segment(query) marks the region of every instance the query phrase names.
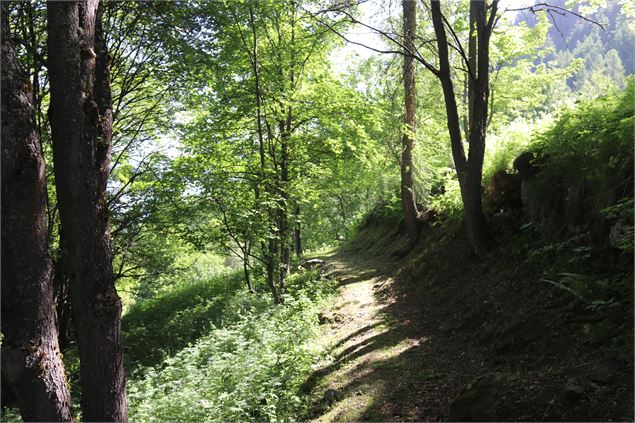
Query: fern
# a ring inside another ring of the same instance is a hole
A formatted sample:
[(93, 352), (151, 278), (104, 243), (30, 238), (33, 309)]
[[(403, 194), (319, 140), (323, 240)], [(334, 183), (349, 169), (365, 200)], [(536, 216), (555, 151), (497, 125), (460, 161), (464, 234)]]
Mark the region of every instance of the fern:
[(586, 303), (588, 303), (588, 301), (583, 297), (581, 293), (565, 285), (561, 282), (554, 281), (542, 278), (541, 281), (548, 283), (568, 293), (578, 299)]

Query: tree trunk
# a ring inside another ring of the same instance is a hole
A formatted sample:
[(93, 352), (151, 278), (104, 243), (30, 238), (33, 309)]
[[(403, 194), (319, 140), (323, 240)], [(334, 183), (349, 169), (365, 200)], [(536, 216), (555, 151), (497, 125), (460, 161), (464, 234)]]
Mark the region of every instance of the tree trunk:
[(270, 238), (268, 242), (268, 252), (266, 260), (267, 279), (268, 285), (273, 297), (275, 303), (279, 304), (283, 302), (275, 282), (276, 248), (276, 243), (271, 234), (268, 234)]
[(59, 350), (55, 320), (51, 263), (47, 242), (46, 207), (46, 181), (44, 173), (44, 161), (34, 118), (33, 99), (28, 78), (20, 69), (9, 31), (7, 3), (1, 4), (2, 45), (1, 75), (2, 93), (2, 161), (2, 269), (1, 273), (2, 305), (2, 380), (9, 383), (18, 398), (22, 418), (26, 421), (73, 421), (71, 399)]
[(295, 220), (294, 241), (295, 253), (297, 258), (299, 259), (303, 257), (302, 243), (301, 238), (301, 227), (300, 210), (300, 206), (296, 204), (295, 211)]
[(68, 273), (70, 282), (74, 324), (79, 348), (83, 419), (87, 421), (127, 421), (127, 409), (121, 333), (121, 303), (114, 286), (105, 191), (109, 162), (112, 119), (109, 79), (109, 59), (100, 23), (97, 0), (48, 2), (48, 49), (51, 96), (50, 116), (52, 131), (55, 175), (61, 225), (61, 236), (66, 240)]
[[(468, 234), (476, 253), (480, 255), (488, 249), (488, 240), (485, 228), (485, 221), (482, 206), (481, 192), (483, 164), (484, 160), (489, 96), (489, 44), (491, 32), (491, 27), (488, 23), (486, 14), (487, 8), (487, 0), (471, 2), (470, 13), (470, 22), (474, 22), (476, 26), (476, 37), (471, 37), (470, 42), (476, 42), (476, 51), (476, 79), (471, 86), (470, 95), (471, 109), (469, 135), (469, 148), (467, 177), (464, 198)], [(496, 15), (496, 0), (491, 12)]]
[(59, 242), (60, 246), (58, 256), (55, 261), (54, 266), (54, 286), (56, 310), (59, 345), (60, 351), (65, 352), (69, 344), (70, 333), (72, 325), (72, 308), (70, 294), (70, 282), (68, 278), (67, 267), (65, 264), (64, 249), (64, 240), (60, 237)]
[[(267, 180), (264, 134), (262, 107), (262, 96), (259, 67), (258, 52), (258, 43), (256, 21), (256, 17), (251, 4), (249, 7), (250, 22), (252, 33), (252, 68), (255, 80), (254, 89), (254, 93), (256, 101), (256, 113), (257, 130), (259, 146), (260, 170), (260, 176), (264, 184), (266, 193), (271, 194), (270, 184)], [(277, 289), (275, 279), (275, 261), (276, 251), (275, 240), (271, 238), (272, 234), (268, 232), (269, 241), (266, 243), (262, 241), (261, 246), (266, 263), (267, 279), (267, 283), (275, 303), (280, 304), (282, 300)], [(272, 208), (268, 205), (267, 212), (267, 218), (272, 222), (274, 214)], [(260, 196), (258, 190), (256, 193), (257, 200)]]
[[(289, 197), (288, 193), (289, 175), (289, 155), (288, 151), (289, 135), (288, 129), (283, 123), (281, 126), (281, 161), (280, 165), (281, 173), (280, 198), (279, 205), (279, 236), (281, 263), (279, 278), (279, 288), (284, 291), (285, 281), (290, 272), (290, 243), (288, 215), (288, 201)], [(289, 111), (289, 122), (291, 118), (291, 111)]]
[[(409, 54), (404, 55), (403, 71), (405, 106), (405, 131), (402, 138), (401, 171), (401, 197), (407, 235), (411, 246), (415, 245), (419, 240), (421, 229), (416, 202), (413, 175), (413, 159), (414, 137), (416, 129), (416, 102), (415, 69), (414, 58)], [(404, 43), (407, 50), (415, 52), (414, 39), (416, 32), (416, 2), (412, 0), (402, 0), (403, 10)]]
[[(451, 142), (451, 148), (460, 186), (468, 235), (475, 253), (481, 255), (488, 249), (488, 240), (485, 228), (485, 221), (482, 208), (481, 193), (482, 171), (485, 147), (485, 124), (487, 116), (487, 100), (489, 89), (489, 36), (494, 21), (486, 22), (486, 1), (471, 1), (470, 13), (475, 15), (469, 19), (476, 23), (477, 37), (469, 37), (470, 44), (478, 41), (477, 47), (469, 46), (470, 56), (474, 50), (478, 53), (475, 61), (471, 55), (468, 61), (470, 72), (469, 78), (474, 79), (468, 83), (469, 123), (469, 143), (468, 158), (466, 159), (462, 141), (460, 123), (449, 61), (448, 43), (439, 0), (431, 0), (431, 12), (439, 55), (439, 69), (437, 75), (443, 88), (447, 119), (447, 124)], [(495, 6), (491, 13), (496, 14)]]
[(250, 262), (251, 243), (246, 241), (245, 243), (245, 247), (243, 250), (243, 270), (246, 282), (247, 287), (249, 292), (254, 293), (256, 292), (251, 283), (251, 279), (249, 270)]
[(243, 270), (246, 282), (247, 287), (249, 292), (254, 293), (255, 293), (255, 291), (252, 286), (249, 271), (249, 260), (247, 255), (243, 259)]
[(468, 59), (467, 68), (468, 66), (467, 81), (467, 104), (468, 108), (467, 119), (467, 124), (465, 128), (466, 139), (469, 139), (469, 132), (474, 114), (474, 106), (477, 72), (477, 33), (476, 18), (478, 5), (476, 3), (478, 2), (470, 1), (469, 18)]

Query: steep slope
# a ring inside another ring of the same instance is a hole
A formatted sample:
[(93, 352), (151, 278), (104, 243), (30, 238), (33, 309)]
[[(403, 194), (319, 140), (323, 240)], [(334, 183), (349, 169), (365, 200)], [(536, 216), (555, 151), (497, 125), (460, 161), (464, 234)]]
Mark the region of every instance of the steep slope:
[(632, 307), (620, 307), (609, 320), (604, 313), (594, 312), (565, 291), (544, 282), (541, 268), (519, 260), (509, 243), (479, 260), (472, 255), (462, 230), (437, 230), (419, 250), (400, 261), (390, 261), (385, 255), (402, 242), (389, 231), (383, 231), (385, 244), (377, 236), (381, 223), (376, 222), (362, 230), (361, 239), (375, 233), (374, 247), (330, 258), (330, 273), (340, 280), (341, 299), (323, 316), (325, 341), (331, 346), (330, 358), (316, 371), (306, 388), (317, 399), (311, 417), (317, 421), (443, 421), (633, 421), (633, 327)]

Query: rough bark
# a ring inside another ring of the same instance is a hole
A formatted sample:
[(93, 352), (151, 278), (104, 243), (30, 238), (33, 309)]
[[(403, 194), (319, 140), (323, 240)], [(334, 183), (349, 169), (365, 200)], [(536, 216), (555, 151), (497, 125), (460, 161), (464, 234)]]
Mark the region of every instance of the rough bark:
[(64, 253), (64, 241), (60, 236), (59, 243), (59, 253), (54, 263), (54, 286), (56, 310), (59, 346), (62, 352), (66, 351), (70, 341), (70, 333), (72, 326), (72, 308), (70, 294), (70, 283), (66, 269)]
[(44, 162), (34, 117), (33, 98), (28, 78), (20, 69), (9, 31), (7, 4), (1, 3), (2, 44), (1, 77), (2, 90), (1, 127), (2, 141), (2, 276), (2, 369), (3, 381), (10, 384), (18, 399), (22, 418), (26, 421), (73, 421), (70, 395), (58, 346), (55, 319), (51, 265), (47, 242), (46, 209), (46, 182), (44, 172)]
[(473, 117), (473, 113), (475, 94), (475, 85), (477, 73), (477, 34), (476, 17), (478, 4), (477, 6), (476, 2), (470, 1), (469, 18), (468, 58), (467, 89), (467, 103), (468, 107), (467, 124), (465, 129), (466, 139), (469, 139), (469, 130)]
[[(492, 30), (493, 20), (487, 21), (487, 0), (471, 2), (470, 12), (471, 16), (470, 21), (475, 22), (477, 35), (475, 41), (473, 36), (470, 41), (477, 43), (476, 50), (476, 79), (472, 86), (470, 98), (472, 103), (470, 120), (469, 137), (469, 147), (467, 177), (463, 194), (464, 200), (468, 233), (474, 249), (477, 254), (481, 254), (488, 249), (488, 240), (485, 228), (485, 221), (482, 206), (482, 174), (485, 149), (488, 109), (489, 91), (489, 43)], [(497, 8), (497, 0), (494, 0), (490, 13), (495, 16)]]
[(452, 153), (459, 181), (465, 212), (465, 220), (469, 238), (475, 253), (480, 255), (487, 250), (488, 244), (481, 198), (482, 169), (484, 157), (487, 116), (487, 104), (489, 92), (489, 41), (496, 12), (497, 0), (493, 2), (490, 19), (486, 19), (487, 1), (472, 1), (470, 8), (470, 21), (476, 24), (477, 37), (469, 37), (469, 52), (468, 65), (470, 72), (468, 86), (469, 120), (468, 156), (466, 160), (462, 140), (460, 122), (453, 84), (449, 60), (448, 42), (439, 0), (431, 0), (431, 12), (439, 55), (439, 69), (437, 75), (443, 88)]
[(55, 176), (61, 225), (61, 235), (66, 241), (66, 252), (76, 336), (79, 348), (83, 419), (87, 421), (127, 421), (127, 409), (121, 333), (121, 303), (114, 286), (105, 191), (109, 161), (112, 120), (109, 80), (109, 60), (98, 17), (98, 0), (48, 2), (48, 27), (49, 71), (51, 90), (50, 116), (52, 131)]
[[(405, 104), (405, 116), (404, 121), (405, 131), (402, 138), (401, 169), (401, 197), (407, 235), (411, 246), (417, 243), (420, 237), (421, 227), (418, 217), (413, 175), (413, 159), (414, 137), (416, 129), (416, 101), (415, 68), (414, 57), (405, 53), (403, 65), (404, 92)], [(402, 0), (403, 10), (404, 44), (407, 50), (415, 52), (414, 39), (416, 32), (416, 2), (412, 0)]]

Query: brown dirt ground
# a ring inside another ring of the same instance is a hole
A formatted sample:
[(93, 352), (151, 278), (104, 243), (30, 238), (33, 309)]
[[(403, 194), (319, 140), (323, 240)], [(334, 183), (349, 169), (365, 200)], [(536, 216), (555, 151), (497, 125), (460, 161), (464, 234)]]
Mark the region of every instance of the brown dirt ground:
[[(456, 235), (452, 240), (421, 254), (414, 253), (402, 260), (387, 259), (388, 253), (362, 258), (359, 252), (353, 255), (336, 255), (328, 258), (327, 274), (340, 280), (340, 293), (331, 308), (323, 313), (323, 343), (330, 353), (305, 386), (307, 394), (316, 399), (309, 417), (315, 422), (391, 421), (633, 421), (633, 347), (616, 352), (609, 340), (591, 340), (585, 329), (589, 323), (570, 307), (570, 301), (554, 290), (536, 282), (538, 276), (515, 264), (502, 261), (496, 252), (479, 261), (470, 255), (467, 240)], [(598, 382), (591, 376), (598, 366), (608, 366), (607, 381)], [(567, 394), (565, 387), (568, 381), (581, 386), (580, 395)], [(632, 340), (632, 314), (624, 327), (625, 336)]]

